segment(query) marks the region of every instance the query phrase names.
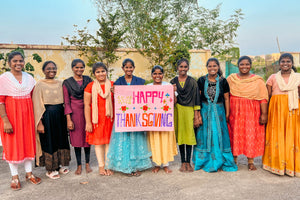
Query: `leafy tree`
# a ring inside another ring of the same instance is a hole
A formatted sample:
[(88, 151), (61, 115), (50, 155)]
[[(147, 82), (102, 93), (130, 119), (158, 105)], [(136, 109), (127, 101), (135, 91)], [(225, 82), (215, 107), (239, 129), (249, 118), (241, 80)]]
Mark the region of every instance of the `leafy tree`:
[[(17, 51), (21, 53), (25, 60), (25, 54), (23, 49), (19, 47), (13, 50), (8, 53), (4, 54), (5, 53), (0, 53), (0, 61), (2, 61), (3, 66), (4, 67), (0, 68), (0, 74), (1, 74), (7, 71), (10, 71), (10, 68), (8, 66), (8, 55), (12, 52)], [(25, 68), (24, 66), (23, 71), (25, 71), (34, 76), (32, 72), (35, 71), (34, 67), (30, 62), (26, 62), (28, 63), (25, 63)], [(42, 58), (36, 53), (35, 53), (33, 54), (32, 55), (32, 59), (39, 63), (42, 62)]]
[(172, 53), (168, 61), (169, 64), (170, 62), (171, 69), (167, 70), (172, 73), (169, 74), (171, 75), (175, 74), (175, 73), (177, 69), (177, 61), (183, 58), (188, 59), (186, 60), (190, 60), (190, 54), (187, 48), (183, 45), (179, 45)]
[[(220, 5), (213, 9), (207, 9), (199, 6), (199, 0), (93, 0), (97, 6), (99, 11), (99, 20), (97, 20), (100, 27), (96, 37), (88, 32), (87, 27), (80, 29), (75, 25), (77, 36), (71, 36), (64, 37), (71, 45), (75, 45), (80, 51), (82, 55), (87, 57), (89, 66), (97, 60), (105, 61), (107, 65), (113, 63), (118, 59), (115, 55), (115, 46), (127, 47), (136, 49), (149, 60), (152, 66), (158, 64), (170, 68), (174, 72), (172, 65), (179, 51), (191, 49), (210, 49), (213, 56), (221, 56), (227, 54), (235, 44), (236, 33), (243, 15), (241, 10), (236, 10), (228, 19), (224, 20), (220, 19)], [(104, 48), (109, 44), (115, 44), (108, 49)], [(107, 30), (106, 34), (99, 34), (99, 32)]]
[(116, 12), (120, 14), (121, 21), (121, 25), (127, 27), (130, 31), (126, 32), (126, 37), (123, 43), (125, 46), (138, 49), (141, 54), (149, 58), (155, 64), (167, 65), (172, 52), (180, 46), (184, 46), (189, 49), (210, 49), (213, 55), (224, 55), (233, 47), (236, 34), (242, 15), (241, 10), (237, 10), (226, 20), (220, 20), (220, 5), (211, 10), (199, 6), (199, 1), (195, 0), (95, 0), (100, 12), (99, 15), (104, 17), (112, 13)]
[[(99, 27), (95, 35), (89, 33), (87, 27), (82, 28), (84, 29), (79, 29), (77, 25), (74, 25), (75, 29), (75, 34), (77, 35), (62, 37), (71, 45), (75, 45), (80, 52), (79, 56), (84, 56), (88, 58), (87, 65), (91, 67), (94, 63), (100, 61), (105, 63), (111, 73), (112, 69), (109, 68), (109, 65), (115, 62), (120, 58), (116, 54), (115, 50), (119, 47), (119, 45), (123, 40), (123, 36), (127, 29), (122, 27), (118, 26), (119, 22), (119, 17), (117, 13), (114, 14), (108, 14), (107, 18), (101, 17), (102, 18), (97, 20)], [(87, 23), (89, 23), (89, 19)]]

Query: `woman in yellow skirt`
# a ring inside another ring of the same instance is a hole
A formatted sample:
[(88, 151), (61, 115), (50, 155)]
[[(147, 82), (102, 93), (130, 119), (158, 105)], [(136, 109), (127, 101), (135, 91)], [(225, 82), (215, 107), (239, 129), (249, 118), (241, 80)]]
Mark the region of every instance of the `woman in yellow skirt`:
[(293, 55), (286, 53), (280, 56), (279, 60), (280, 68), (279, 72), (270, 76), (267, 82), (267, 86), (270, 99), (268, 115), (268, 121), (266, 129), (266, 134), (265, 149), (263, 159), (263, 168), (273, 173), (280, 175), (286, 174), (290, 176), (295, 176), (300, 177), (300, 103), (299, 99), (300, 93), (300, 74), (296, 72), (293, 60)]
[[(162, 164), (163, 170), (164, 168), (165, 173), (171, 173), (172, 171), (169, 167), (169, 163), (170, 161), (174, 161), (174, 156), (178, 154), (177, 149), (175, 133), (174, 131), (149, 131), (148, 134), (148, 141), (149, 141), (152, 153), (152, 161), (154, 162), (155, 166), (152, 171), (153, 173), (157, 173), (160, 169)], [(153, 83), (147, 85), (170, 85), (170, 83), (161, 81), (163, 80), (163, 75), (164, 71), (162, 67), (158, 65), (157, 65), (152, 68), (151, 75), (153, 79)]]

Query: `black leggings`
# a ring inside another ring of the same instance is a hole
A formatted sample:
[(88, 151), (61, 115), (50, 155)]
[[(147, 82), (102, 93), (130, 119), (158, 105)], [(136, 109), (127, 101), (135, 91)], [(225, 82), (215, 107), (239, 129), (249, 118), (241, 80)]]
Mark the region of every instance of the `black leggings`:
[(191, 155), (192, 145), (188, 145), (182, 144), (184, 145), (179, 145), (180, 152), (181, 156), (181, 162), (184, 163), (190, 163)]
[[(77, 165), (81, 165), (81, 147), (74, 147), (76, 157), (77, 163)], [(84, 147), (85, 157), (86, 164), (87, 163), (89, 163), (90, 157), (90, 147)]]

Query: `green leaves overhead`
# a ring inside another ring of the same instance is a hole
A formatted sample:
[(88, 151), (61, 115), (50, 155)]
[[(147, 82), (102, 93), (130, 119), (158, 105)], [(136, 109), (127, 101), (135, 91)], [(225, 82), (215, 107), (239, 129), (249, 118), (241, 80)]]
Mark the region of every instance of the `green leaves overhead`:
[[(210, 49), (213, 56), (220, 56), (226, 54), (230, 49), (236, 45), (235, 40), (237, 35), (237, 31), (243, 16), (241, 10), (237, 10), (227, 19), (220, 18), (220, 5), (213, 9), (208, 9), (200, 6), (201, 1), (193, 0), (93, 0), (99, 9), (99, 18), (97, 21), (99, 25), (99, 29), (95, 35), (89, 34), (86, 27), (81, 30), (75, 27), (77, 36), (68, 37), (64, 37), (70, 44), (78, 47), (82, 54), (89, 58), (89, 65), (96, 60), (105, 60), (106, 64), (113, 63), (118, 59), (114, 52), (117, 47), (135, 48), (154, 65), (158, 64), (164, 67), (172, 68), (174, 53), (178, 50), (186, 52), (190, 49)], [(96, 52), (97, 48), (102, 48), (101, 52)], [(188, 57), (186, 53), (182, 54)]]
[(105, 63), (108, 68), (112, 63), (116, 62), (119, 58), (116, 54), (115, 50), (119, 47), (120, 43), (124, 40), (123, 36), (127, 29), (126, 27), (120, 27), (120, 19), (118, 13), (113, 14), (107, 14), (106, 18), (102, 17), (96, 20), (98, 22), (99, 28), (96, 32), (96, 34), (89, 34), (87, 27), (80, 29), (74, 24), (75, 30), (76, 35), (63, 37), (70, 45), (74, 45), (80, 52), (80, 56), (84, 56), (88, 58), (87, 65), (91, 67), (94, 63), (100, 61)]

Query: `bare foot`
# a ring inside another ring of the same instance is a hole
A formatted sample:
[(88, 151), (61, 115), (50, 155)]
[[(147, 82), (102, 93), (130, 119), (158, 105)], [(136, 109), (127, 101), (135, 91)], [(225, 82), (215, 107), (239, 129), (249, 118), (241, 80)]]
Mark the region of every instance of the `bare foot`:
[(110, 176), (114, 174), (114, 172), (108, 169), (106, 170), (107, 176)]
[(93, 171), (90, 167), (89, 163), (86, 163), (86, 173), (89, 173)]
[(99, 174), (104, 176), (108, 174), (107, 173), (104, 167), (103, 165), (103, 167), (99, 167)]
[(168, 174), (173, 172), (172, 171), (172, 170), (168, 168), (170, 167), (166, 166), (162, 168), (164, 169), (162, 170), (166, 171), (164, 172)]
[(248, 163), (248, 169), (249, 171), (253, 171), (257, 170), (257, 169), (254, 164), (255, 163)]
[(181, 172), (186, 172), (186, 163), (182, 163), (181, 168), (178, 170)]
[(157, 172), (161, 169), (160, 168), (159, 166), (155, 166), (152, 170), (153, 173), (159, 173)]
[(82, 166), (80, 165), (78, 165), (76, 172), (75, 170), (75, 175), (80, 175), (82, 171)]
[(234, 156), (234, 161), (236, 165), (237, 163), (237, 156)]
[(194, 170), (190, 164), (191, 163), (186, 163), (186, 168), (187, 170), (185, 171), (189, 172), (193, 172)]
[(139, 171), (135, 171), (137, 172), (133, 172), (133, 176), (137, 177), (141, 176), (142, 173)]

